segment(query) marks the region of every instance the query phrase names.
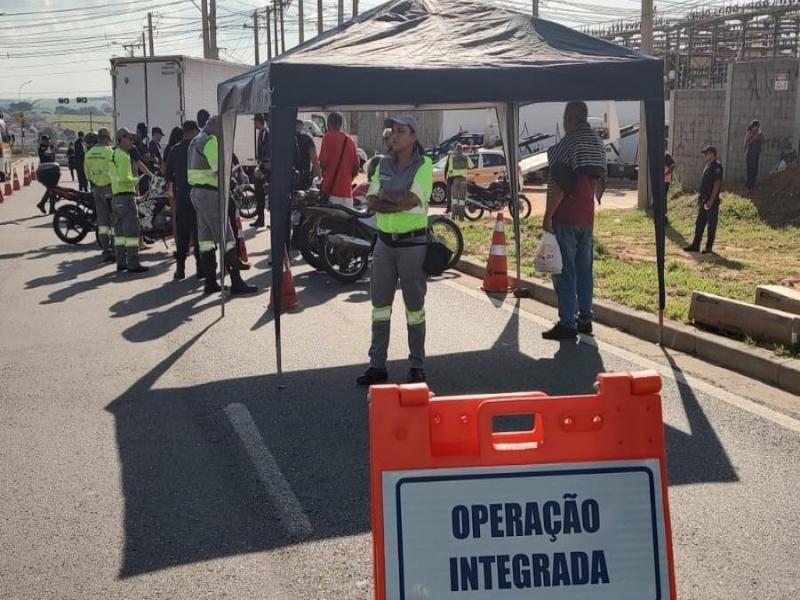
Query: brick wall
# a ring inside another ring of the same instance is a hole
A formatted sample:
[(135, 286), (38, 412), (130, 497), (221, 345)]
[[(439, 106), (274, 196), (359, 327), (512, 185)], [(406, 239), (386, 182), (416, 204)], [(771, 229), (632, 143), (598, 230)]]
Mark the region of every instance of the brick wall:
[(725, 116), (724, 108), (726, 95), (725, 90), (674, 90), (671, 95), (670, 114), (669, 149), (677, 164), (676, 171), (677, 176), (682, 182), (685, 189), (697, 189), (704, 162), (699, 150), (711, 143), (719, 148), (724, 144)]

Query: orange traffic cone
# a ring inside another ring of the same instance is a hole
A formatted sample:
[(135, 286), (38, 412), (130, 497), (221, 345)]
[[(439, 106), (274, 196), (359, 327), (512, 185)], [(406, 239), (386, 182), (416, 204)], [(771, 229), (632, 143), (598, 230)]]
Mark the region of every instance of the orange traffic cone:
[(236, 222), (237, 232), (236, 230), (237, 244), (238, 252), (240, 261), (244, 263), (248, 263), (249, 261), (242, 225), (241, 220), (238, 214), (236, 216)]
[[(292, 308), (300, 304), (293, 281), (293, 277), (291, 273), (288, 252), (284, 258), (284, 264), (282, 284), (282, 310), (284, 311)], [(271, 291), (268, 309), (273, 309), (274, 301), (273, 292)]]
[(510, 288), (510, 283), (507, 269), (506, 242), (504, 228), (504, 216), (502, 211), (498, 213), (496, 222), (494, 228), (491, 247), (486, 269), (483, 285), (481, 289), (490, 293), (507, 293)]
[(21, 188), (20, 187), (20, 182), (17, 173), (16, 169), (14, 169), (13, 172), (13, 190), (18, 192)]
[(4, 197), (2, 191), (2, 189), (0, 189), (0, 203), (1, 205), (4, 201)]
[(5, 187), (4, 192), (5, 196), (11, 196), (12, 194), (12, 186), (10, 182), (6, 181), (5, 183)]
[(27, 164), (25, 164), (23, 170), (23, 186), (29, 186), (31, 183), (31, 174), (29, 168)]

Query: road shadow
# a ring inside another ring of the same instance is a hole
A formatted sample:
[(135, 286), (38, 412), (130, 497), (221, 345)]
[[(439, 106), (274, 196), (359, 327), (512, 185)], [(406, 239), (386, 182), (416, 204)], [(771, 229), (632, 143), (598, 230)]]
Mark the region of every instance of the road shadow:
[[(159, 379), (202, 337), (206, 329), (181, 346), (106, 407), (115, 419), (125, 505), (124, 524), (125, 543), (119, 576), (125, 578), (161, 569), (228, 556), (279, 548), (310, 540), (319, 540), (364, 534), (370, 530), (368, 421), (366, 391), (353, 383), (366, 365), (355, 364), (230, 379), (183, 387), (155, 386)], [(438, 396), (542, 390), (551, 395), (591, 394), (597, 375), (606, 369), (595, 343), (561, 342), (552, 356), (533, 358), (520, 350), (520, 318), (515, 311), (488, 349), (432, 356), (425, 361), (432, 391)], [(692, 429), (690, 435), (665, 425), (670, 484), (736, 481), (735, 471), (691, 387), (681, 384), (678, 389)], [(280, 509), (271, 503), (223, 410), (232, 402), (244, 405), (310, 521), (314, 532), (304, 541), (285, 531), (277, 516)], [(180, 310), (189, 314), (198, 307), (191, 298), (162, 318), (172, 324)], [(400, 381), (408, 365), (403, 361), (388, 364), (393, 381)], [(231, 372), (235, 372), (237, 357), (231, 357)]]
[(102, 263), (99, 253), (93, 253), (80, 259), (70, 259), (62, 261), (56, 266), (56, 273), (41, 277), (35, 278), (26, 282), (25, 289), (33, 289), (46, 286), (52, 286), (74, 280), (83, 274), (97, 270), (107, 270), (113, 268), (106, 263)]
[(0, 222), (0, 226), (11, 225), (20, 225), (25, 222), (43, 217), (44, 215), (39, 214), (31, 216), (18, 218), (7, 221)]
[(670, 485), (677, 485), (712, 482), (729, 483), (737, 482), (739, 479), (725, 449), (706, 415), (696, 394), (690, 385), (686, 383), (682, 371), (668, 350), (662, 347), (662, 351), (676, 378), (676, 384), (690, 428), (690, 434), (665, 425), (665, 437), (668, 471), (668, 480)]
[[(351, 303), (369, 302), (369, 279), (364, 279), (352, 284), (346, 284), (339, 282), (323, 272), (308, 269), (304, 271), (294, 271), (293, 281), (299, 305), (283, 312), (291, 314), (299, 313), (326, 303), (335, 297), (346, 295), (346, 302)], [(251, 331), (255, 331), (268, 324), (274, 320), (274, 312), (270, 309), (265, 311), (251, 327)], [(272, 270), (260, 274), (256, 281), (260, 288), (271, 289), (272, 279)]]

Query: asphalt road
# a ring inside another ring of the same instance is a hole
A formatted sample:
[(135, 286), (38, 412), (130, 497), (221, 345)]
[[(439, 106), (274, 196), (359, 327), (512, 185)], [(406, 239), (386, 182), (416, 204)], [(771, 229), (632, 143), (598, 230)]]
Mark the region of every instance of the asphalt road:
[[(373, 598), (369, 513), (367, 408), (365, 392), (353, 383), (364, 366), (370, 320), (367, 284), (345, 287), (298, 265), (295, 282), (303, 306), (283, 319), (285, 375), (276, 377), (273, 326), (265, 307), (269, 294), (229, 301), (222, 321), (218, 298), (203, 297), (195, 280), (171, 282), (171, 249), (156, 246), (142, 256), (149, 274), (120, 276), (100, 263), (92, 242), (69, 248), (54, 237), (49, 218), (38, 216), (34, 206), (42, 189), (34, 184), (0, 206), (0, 599), (212, 598), (341, 600)], [(597, 372), (657, 368), (664, 377), (663, 400), (679, 598), (706, 600), (794, 600), (798, 599), (800, 458), (800, 400), (743, 378), (599, 326), (596, 338), (576, 345), (542, 341), (540, 334), (553, 312), (532, 302), (492, 301), (479, 294), (475, 280), (449, 275), (429, 286), (429, 384), (438, 395), (539, 389), (551, 394), (591, 393)], [(391, 374), (398, 379), (405, 373), (402, 311), (397, 300)], [(248, 244), (255, 267), (249, 279), (267, 286), (266, 233)]]

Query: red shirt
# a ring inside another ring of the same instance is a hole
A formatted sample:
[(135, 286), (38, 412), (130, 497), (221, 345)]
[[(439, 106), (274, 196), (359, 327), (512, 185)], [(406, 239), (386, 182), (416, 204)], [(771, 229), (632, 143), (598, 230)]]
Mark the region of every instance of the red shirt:
[(594, 225), (594, 206), (596, 185), (598, 181), (598, 177), (579, 176), (572, 193), (566, 194), (553, 214), (552, 223), (563, 225)]
[(348, 198), (352, 197), (352, 180), (359, 164), (355, 144), (351, 138), (341, 131), (332, 130), (327, 132), (323, 138), (319, 159), (324, 171), (323, 180), (321, 186), (321, 190), (333, 196)]

